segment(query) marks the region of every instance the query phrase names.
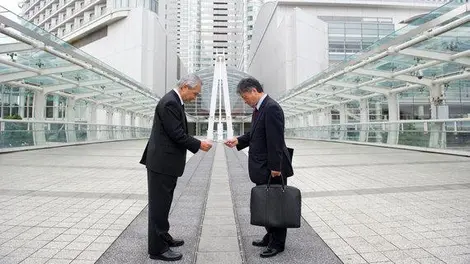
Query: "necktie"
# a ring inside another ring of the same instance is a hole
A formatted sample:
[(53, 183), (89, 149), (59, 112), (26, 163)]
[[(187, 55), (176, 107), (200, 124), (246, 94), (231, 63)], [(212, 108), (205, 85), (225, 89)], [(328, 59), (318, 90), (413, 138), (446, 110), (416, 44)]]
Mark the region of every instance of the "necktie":
[(252, 125), (257, 118), (259, 113), (259, 110), (255, 107), (253, 111), (252, 118), (252, 122), (251, 120)]
[(188, 131), (187, 126), (188, 128), (187, 124), (187, 120), (185, 110), (184, 103), (182, 106), (183, 110), (184, 124), (184, 128), (186, 132)]

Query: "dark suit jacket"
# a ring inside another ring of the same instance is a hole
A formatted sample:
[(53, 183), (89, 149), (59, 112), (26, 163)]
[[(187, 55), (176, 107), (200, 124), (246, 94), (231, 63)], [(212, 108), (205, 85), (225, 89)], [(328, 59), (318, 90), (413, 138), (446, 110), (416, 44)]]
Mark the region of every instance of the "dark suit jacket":
[[(271, 174), (271, 170), (276, 171), (281, 171), (282, 177), (288, 177), (293, 175), (293, 171), (291, 157), (285, 143), (284, 134), (284, 114), (282, 109), (279, 104), (267, 95), (260, 107), (257, 119), (253, 121), (251, 130), (242, 136), (238, 137), (237, 149), (240, 150), (249, 146), (249, 174), (251, 181), (257, 184), (266, 184)], [(282, 171), (281, 168), (281, 161), (282, 163)]]
[(186, 164), (186, 155), (187, 149), (196, 154), (200, 147), (200, 140), (194, 138), (187, 133), (187, 123), (185, 114), (178, 95), (173, 89), (165, 95), (158, 103), (156, 107), (151, 134), (140, 163), (146, 165), (146, 168), (154, 172), (178, 177), (182, 175)]

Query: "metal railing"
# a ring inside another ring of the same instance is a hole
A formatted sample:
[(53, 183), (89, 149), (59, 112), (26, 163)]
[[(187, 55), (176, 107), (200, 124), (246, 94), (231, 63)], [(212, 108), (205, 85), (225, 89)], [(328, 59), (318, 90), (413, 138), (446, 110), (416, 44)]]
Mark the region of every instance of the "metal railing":
[(0, 119), (0, 149), (24, 147), (37, 146), (46, 146), (57, 145), (81, 142), (99, 142), (113, 140), (135, 139), (148, 138), (150, 135), (151, 128), (137, 127), (116, 125), (96, 124), (71, 122), (53, 121), (40, 121), (24, 120)]
[(359, 123), (336, 124), (321, 126), (312, 126), (293, 128), (286, 128), (286, 136), (292, 138), (304, 138), (320, 140), (328, 140), (349, 141), (408, 146), (443, 149), (448, 149), (466, 151), (470, 152), (470, 118), (461, 118), (457, 119), (425, 120), (409, 120), (391, 121)]

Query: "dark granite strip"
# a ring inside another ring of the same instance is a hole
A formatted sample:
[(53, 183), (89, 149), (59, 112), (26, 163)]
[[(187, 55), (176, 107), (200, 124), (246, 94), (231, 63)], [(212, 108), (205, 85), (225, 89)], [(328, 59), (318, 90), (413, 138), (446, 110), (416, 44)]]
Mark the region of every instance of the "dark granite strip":
[(333, 264), (342, 262), (315, 232), (303, 218), (299, 229), (288, 229), (287, 234), (287, 238), (285, 251), (275, 257), (264, 259), (259, 256), (262, 248), (251, 246), (252, 240), (261, 238), (265, 233), (265, 228), (250, 225), (250, 218), (249, 203), (251, 188), (255, 185), (248, 179), (247, 164), (247, 156), (242, 152), (226, 148), (231, 192), (235, 205), (235, 215), (237, 224), (237, 228), (240, 233), (242, 253), (244, 263), (254, 264), (263, 263), (294, 263), (299, 264), (303, 263), (310, 264)]
[[(209, 184), (215, 151), (215, 147), (207, 153), (200, 152), (193, 156), (187, 163), (184, 174), (178, 180), (170, 213), (170, 233), (176, 238), (184, 239), (185, 243), (182, 247), (174, 248), (174, 250), (183, 253), (183, 259), (172, 263), (195, 263), (201, 226)], [(147, 244), (148, 221), (147, 223), (148, 211), (146, 206), (142, 211), (98, 260), (95, 264), (108, 264), (165, 263), (167, 262), (152, 260), (148, 258)]]
[(412, 192), (438, 191), (445, 190), (449, 190), (470, 189), (470, 183), (465, 183), (463, 184), (453, 184), (439, 185), (417, 186), (391, 187), (383, 188), (358, 189), (348, 190), (327, 191), (311, 192), (302, 192), (302, 196), (305, 198), (320, 197), (347, 196), (356, 195), (379, 194), (401, 193)]

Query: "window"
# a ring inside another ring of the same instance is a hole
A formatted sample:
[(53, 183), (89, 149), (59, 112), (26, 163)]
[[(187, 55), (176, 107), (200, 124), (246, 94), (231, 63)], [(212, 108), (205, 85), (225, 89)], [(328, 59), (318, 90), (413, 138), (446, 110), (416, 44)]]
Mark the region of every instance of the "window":
[(18, 88), (14, 88), (6, 85), (0, 85), (0, 118), (3, 118), (7, 116), (14, 115), (19, 115), (20, 93)]
[(55, 95), (47, 95), (46, 98), (46, 118), (62, 119), (66, 118), (67, 98), (61, 96)]
[(158, 14), (158, 1), (156, 0), (150, 0), (150, 10)]
[(323, 20), (328, 23), (329, 44), (330, 60), (334, 61), (343, 60), (346, 55), (359, 52), (367, 48), (380, 38), (393, 32), (394, 30), (394, 26), (391, 19), (387, 18), (377, 18), (347, 17), (341, 17), (319, 17)]
[(129, 0), (114, 0), (114, 6), (117, 8), (128, 7), (129, 5)]

